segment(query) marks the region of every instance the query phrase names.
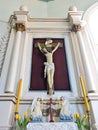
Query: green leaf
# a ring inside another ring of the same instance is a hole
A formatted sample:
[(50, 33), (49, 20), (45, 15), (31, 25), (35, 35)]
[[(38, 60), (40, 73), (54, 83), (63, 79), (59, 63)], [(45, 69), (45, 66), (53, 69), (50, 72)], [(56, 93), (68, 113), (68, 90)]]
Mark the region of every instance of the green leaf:
[(17, 122), (19, 126), (20, 128), (22, 124), (21, 120), (18, 120)]
[(87, 124), (85, 124), (83, 125), (85, 129), (89, 130), (89, 125)]
[(81, 121), (81, 124), (85, 123), (84, 122), (84, 117)]

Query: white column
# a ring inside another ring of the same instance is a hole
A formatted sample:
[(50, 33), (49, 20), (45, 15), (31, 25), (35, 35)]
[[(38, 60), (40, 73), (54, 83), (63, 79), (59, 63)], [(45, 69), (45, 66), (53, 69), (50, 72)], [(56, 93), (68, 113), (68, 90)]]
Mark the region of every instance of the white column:
[(6, 85), (5, 92), (13, 93), (14, 92), (15, 80), (17, 72), (18, 59), (19, 53), (19, 48), (20, 46), (22, 33), (25, 29), (24, 25), (20, 23), (18, 24), (16, 24), (16, 28), (17, 30), (15, 42), (13, 46), (12, 54), (10, 63), (9, 68), (7, 79)]
[(86, 81), (88, 85), (88, 92), (94, 92), (96, 91), (94, 79), (92, 73), (93, 75), (92, 71), (89, 59), (88, 59), (89, 57), (87, 55), (87, 51), (85, 46), (85, 42), (89, 42), (87, 41), (85, 41), (82, 36), (81, 31), (81, 30), (85, 25), (85, 21), (81, 20), (82, 18), (82, 16), (83, 12), (81, 11), (77, 11), (77, 8), (73, 7), (75, 8), (71, 8), (69, 11), (69, 15), (68, 16), (70, 23), (71, 27), (72, 27), (71, 31), (75, 33), (79, 47), (79, 49), (81, 57), (84, 70), (86, 78)]
[(85, 72), (87, 80), (88, 88), (88, 92), (95, 92), (96, 90), (93, 77), (91, 70), (90, 64), (87, 56), (87, 52), (85, 51), (87, 51), (85, 47), (85, 42), (84, 42), (80, 31), (77, 31), (76, 33), (78, 42), (81, 55), (82, 61), (83, 61), (83, 65)]
[[(83, 35), (85, 39), (85, 40), (89, 45), (89, 49), (91, 53), (88, 54), (92, 57), (91, 60), (92, 65), (93, 63), (94, 69), (93, 71), (95, 72), (95, 70), (97, 74), (95, 75), (97, 76), (98, 73), (97, 60), (94, 53), (95, 50), (92, 44), (92, 39), (91, 41), (89, 34), (88, 36), (88, 32), (86, 28), (85, 27), (83, 34), (85, 35)], [(98, 82), (98, 79), (97, 80)]]

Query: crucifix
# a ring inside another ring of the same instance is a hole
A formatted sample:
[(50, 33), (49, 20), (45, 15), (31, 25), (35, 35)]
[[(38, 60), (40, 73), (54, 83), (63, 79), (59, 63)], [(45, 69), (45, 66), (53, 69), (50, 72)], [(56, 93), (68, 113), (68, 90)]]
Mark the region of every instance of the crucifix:
[(37, 45), (40, 51), (44, 54), (46, 58), (46, 62), (44, 62), (45, 67), (44, 70), (44, 78), (47, 78), (47, 86), (48, 90), (47, 94), (51, 95), (54, 94), (54, 78), (55, 66), (53, 60), (53, 54), (58, 48), (59, 47), (61, 46), (61, 43), (59, 42), (55, 44), (53, 42), (51, 39), (47, 39), (44, 44), (38, 42)]
[(50, 98), (50, 121), (48, 122), (54, 122), (53, 117), (53, 115), (51, 105), (55, 103), (52, 102), (52, 98)]
[[(61, 98), (58, 100), (53, 101), (51, 97), (49, 100), (49, 102), (45, 102), (41, 101), (41, 104), (49, 105), (49, 111), (47, 111), (46, 115), (48, 115), (49, 113), (50, 118), (49, 122), (54, 122), (53, 117), (53, 112), (52, 105), (54, 105), (58, 104), (59, 105), (59, 109), (55, 111), (58, 113), (58, 112), (61, 108), (60, 107), (60, 100), (62, 103), (62, 99)], [(57, 114), (56, 113), (56, 115), (57, 115)], [(58, 115), (59, 117), (59, 114)]]

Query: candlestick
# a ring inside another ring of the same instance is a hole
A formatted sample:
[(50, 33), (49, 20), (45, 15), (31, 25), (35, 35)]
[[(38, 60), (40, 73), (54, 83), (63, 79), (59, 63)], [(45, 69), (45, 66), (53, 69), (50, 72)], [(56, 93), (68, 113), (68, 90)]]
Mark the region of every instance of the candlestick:
[(84, 78), (80, 77), (80, 81), (82, 89), (82, 91), (84, 96), (85, 106), (87, 111), (90, 111), (90, 107), (88, 101), (86, 94), (85, 86), (84, 85), (83, 79)]
[(22, 86), (22, 78), (19, 82), (17, 95), (16, 108), (16, 109), (15, 113), (18, 113), (19, 109), (20, 98)]

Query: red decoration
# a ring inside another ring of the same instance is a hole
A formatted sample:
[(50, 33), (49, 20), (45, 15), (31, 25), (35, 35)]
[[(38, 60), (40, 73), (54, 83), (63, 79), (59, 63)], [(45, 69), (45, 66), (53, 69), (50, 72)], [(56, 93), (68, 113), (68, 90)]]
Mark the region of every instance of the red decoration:
[(52, 103), (53, 105), (52, 100), (52, 98), (50, 98), (50, 121), (48, 122), (54, 122), (53, 118), (53, 114), (51, 108)]

